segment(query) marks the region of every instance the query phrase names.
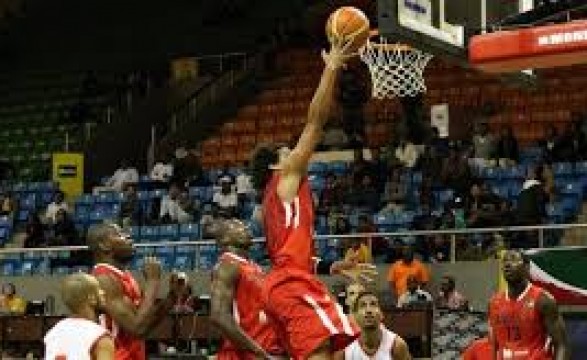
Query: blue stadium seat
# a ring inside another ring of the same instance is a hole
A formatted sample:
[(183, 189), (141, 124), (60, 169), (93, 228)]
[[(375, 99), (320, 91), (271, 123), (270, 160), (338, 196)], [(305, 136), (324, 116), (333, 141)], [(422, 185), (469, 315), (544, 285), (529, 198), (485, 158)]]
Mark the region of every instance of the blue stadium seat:
[(19, 183), (21, 182), (14, 184), (12, 187), (12, 192), (18, 193), (25, 192), (29, 189), (27, 189), (27, 184), (25, 183)]
[(32, 275), (36, 273), (37, 273), (37, 264), (35, 261), (31, 260), (23, 260), (21, 264), (20, 273), (19, 275)]
[(8, 240), (10, 237), (10, 228), (6, 227), (0, 227), (0, 245), (4, 245)]
[(188, 271), (192, 269), (193, 268), (192, 257), (185, 255), (179, 255), (179, 254), (175, 256), (175, 259), (173, 267), (174, 269), (182, 271)]
[(98, 195), (95, 199), (97, 203), (103, 203), (101, 204), (108, 203), (115, 203), (119, 202), (123, 200), (123, 195), (122, 193), (114, 192), (103, 192)]
[(133, 241), (137, 241), (140, 239), (140, 235), (141, 227), (139, 226), (131, 226), (130, 229), (129, 233)]
[(159, 189), (158, 189), (150, 192), (150, 199), (162, 198), (163, 197), (166, 195), (167, 195), (167, 190)]
[(485, 167), (480, 169), (480, 176), (485, 179), (491, 180), (500, 179), (502, 178), (502, 171), (500, 168), (486, 167)]
[(522, 165), (519, 165), (510, 167), (504, 169), (502, 174), (504, 179), (516, 179), (516, 180), (525, 178), (527, 170), (526, 166)]
[(573, 165), (572, 163), (553, 163), (552, 166), (552, 170), (554, 174), (555, 177), (567, 177), (572, 176), (574, 172)]
[(325, 183), (325, 181), (323, 177), (318, 175), (310, 175), (309, 178), (310, 186), (313, 191), (320, 192), (324, 189)]
[(587, 161), (582, 161), (584, 162), (577, 162), (575, 165), (575, 170), (576, 174), (583, 175), (587, 175)]
[(27, 209), (22, 209), (18, 211), (17, 221), (22, 223), (27, 221), (31, 210)]
[(156, 240), (158, 235), (158, 227), (156, 226), (142, 226), (140, 230), (140, 239), (144, 242), (151, 242)]
[(411, 183), (414, 184), (421, 184), (422, 182), (423, 176), (421, 172), (413, 172), (411, 178)]
[(158, 238), (159, 241), (174, 241), (178, 240), (178, 225), (174, 224), (170, 224), (168, 225), (164, 225), (159, 227), (159, 231)]
[(322, 162), (311, 162), (308, 167), (308, 173), (311, 174), (319, 174), (319, 175), (323, 174), (327, 172), (328, 168), (327, 164)]
[(347, 163), (343, 161), (335, 161), (327, 163), (327, 171), (335, 173), (337, 175), (343, 175), (347, 173), (348, 169), (348, 163)]
[(95, 198), (90, 194), (81, 194), (76, 200), (76, 208), (80, 205), (84, 205), (88, 206), (89, 205), (93, 205), (95, 202)]
[(181, 241), (193, 241), (201, 238), (200, 233), (200, 225), (195, 223), (192, 223), (188, 224), (181, 224), (179, 230), (179, 237)]
[(446, 189), (444, 190), (435, 192), (435, 196), (438, 204), (444, 204), (448, 202), (453, 200), (454, 196), (454, 191), (450, 189)]
[(396, 227), (396, 219), (394, 215), (392, 214), (377, 214), (379, 215), (374, 215), (373, 221), (376, 226), (377, 226), (378, 230), (379, 231), (383, 232), (387, 232), (394, 231)]
[(37, 195), (34, 193), (29, 193), (27, 194), (22, 196), (21, 195), (19, 204), (21, 209), (34, 210), (36, 209), (37, 205)]

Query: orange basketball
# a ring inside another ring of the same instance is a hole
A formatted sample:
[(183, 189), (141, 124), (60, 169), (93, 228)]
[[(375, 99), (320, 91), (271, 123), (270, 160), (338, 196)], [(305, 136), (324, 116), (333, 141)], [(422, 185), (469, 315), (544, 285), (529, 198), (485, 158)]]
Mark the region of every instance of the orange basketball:
[(350, 50), (355, 51), (364, 45), (369, 37), (370, 31), (370, 27), (369, 20), (365, 14), (359, 9), (349, 6), (345, 6), (339, 8), (330, 15), (326, 24), (326, 34), (330, 42), (332, 42), (332, 40), (340, 37), (347, 38), (352, 38), (353, 43)]

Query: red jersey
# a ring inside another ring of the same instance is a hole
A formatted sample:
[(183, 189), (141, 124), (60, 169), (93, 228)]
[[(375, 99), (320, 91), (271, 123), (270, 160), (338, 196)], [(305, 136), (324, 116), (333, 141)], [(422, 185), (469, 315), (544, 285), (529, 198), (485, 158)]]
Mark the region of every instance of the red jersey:
[[(146, 354), (145, 343), (144, 341), (124, 332), (110, 317), (104, 314), (100, 316), (100, 322), (105, 328), (109, 330), (114, 339), (115, 347), (115, 360), (146, 360)], [(92, 272), (94, 276), (103, 275), (108, 275), (118, 280), (123, 288), (124, 294), (128, 299), (132, 303), (138, 308), (142, 300), (142, 293), (140, 287), (130, 272), (121, 270), (108, 264), (97, 264), (94, 268)]]
[(314, 227), (314, 209), (312, 193), (307, 177), (303, 177), (296, 197), (290, 203), (282, 201), (277, 192), (277, 188), (280, 178), (279, 174), (274, 173), (265, 189), (263, 201), (263, 216), (266, 244), (273, 269), (284, 268), (294, 268), (310, 273), (314, 273), (314, 243), (313, 239)]
[[(258, 265), (251, 261), (229, 252), (224, 252), (219, 259), (219, 264), (224, 262), (236, 265), (239, 269), (239, 278), (236, 285), (233, 307), (233, 314), (236, 322), (241, 327), (243, 331), (269, 353), (276, 355), (283, 354), (282, 348), (279, 345), (276, 334), (272, 325), (268, 320), (264, 310), (264, 303), (262, 299), (262, 290), (264, 278), (263, 270)], [(236, 348), (229, 340), (225, 340), (218, 355), (218, 359), (224, 359), (225, 354), (232, 353), (232, 356), (226, 356), (226, 358), (234, 358), (234, 352), (238, 353), (238, 358), (243, 359), (256, 359), (255, 355), (251, 353), (247, 353)]]
[(484, 338), (476, 340), (470, 344), (464, 352), (462, 356), (462, 360), (493, 360), (493, 356), (491, 343), (490, 343), (488, 338)]
[(489, 307), (489, 322), (492, 330), (492, 334), (498, 347), (498, 359), (509, 360), (549, 360), (553, 358), (549, 343), (549, 339), (539, 311), (536, 307), (540, 297), (544, 295), (544, 290), (529, 283), (527, 289), (516, 299), (510, 299), (507, 292), (500, 292), (492, 297)]

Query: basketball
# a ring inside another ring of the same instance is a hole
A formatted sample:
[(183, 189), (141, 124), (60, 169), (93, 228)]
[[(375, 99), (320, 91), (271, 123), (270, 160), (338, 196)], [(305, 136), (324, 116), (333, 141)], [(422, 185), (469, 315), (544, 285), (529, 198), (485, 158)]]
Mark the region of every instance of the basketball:
[(370, 31), (370, 25), (369, 20), (365, 14), (359, 9), (349, 6), (345, 6), (339, 8), (330, 15), (326, 24), (326, 35), (330, 42), (334, 39), (342, 37), (343, 38), (352, 38), (351, 51), (356, 51), (364, 45), (369, 37)]

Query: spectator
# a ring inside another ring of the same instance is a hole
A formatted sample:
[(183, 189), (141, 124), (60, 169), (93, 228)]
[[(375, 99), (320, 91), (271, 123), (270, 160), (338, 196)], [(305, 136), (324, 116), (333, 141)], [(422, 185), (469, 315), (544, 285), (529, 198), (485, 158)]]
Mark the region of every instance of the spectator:
[(57, 191), (54, 195), (53, 200), (47, 207), (45, 214), (45, 218), (47, 219), (47, 223), (51, 224), (55, 223), (57, 213), (59, 210), (63, 210), (68, 211), (68, 207), (63, 191)]
[(460, 310), (468, 310), (468, 302), (465, 297), (456, 290), (455, 281), (453, 276), (445, 275), (447, 276), (443, 276), (442, 281), (440, 287), (440, 291), (436, 299), (436, 307), (440, 309), (446, 309), (459, 311)]
[(489, 165), (488, 161), (490, 160), (494, 153), (494, 140), (493, 136), (489, 133), (488, 124), (484, 122), (479, 124), (478, 131), (473, 137), (473, 152), (474, 150), (473, 161), (477, 167), (485, 167)]
[[(242, 209), (247, 200), (250, 194), (254, 194), (254, 190), (252, 184), (252, 179), (250, 175), (245, 171), (241, 171), (236, 178), (236, 189), (239, 206)], [(248, 169), (248, 162), (244, 166), (245, 169)]]
[(155, 164), (152, 169), (150, 175), (150, 180), (158, 184), (157, 188), (161, 188), (166, 187), (165, 185), (169, 183), (173, 176), (173, 166), (171, 163), (167, 163), (162, 160), (158, 160)]
[(558, 137), (557, 128), (552, 124), (547, 127), (546, 132), (545, 138), (539, 141), (539, 147), (541, 148), (545, 158), (546, 162), (550, 163), (559, 161), (560, 157), (558, 153)]
[(139, 175), (137, 169), (129, 165), (126, 160), (122, 160), (119, 167), (115, 172), (111, 178), (107, 181), (104, 188), (98, 188), (97, 191), (114, 191), (121, 192), (124, 188), (125, 185), (130, 183), (134, 184), (138, 183), (139, 179)]
[(383, 212), (394, 213), (398, 212), (402, 210), (405, 203), (407, 192), (407, 188), (405, 184), (401, 180), (401, 174), (399, 169), (393, 169), (390, 176), (389, 180), (386, 182), (384, 191), (383, 200), (386, 204), (382, 211)]
[(13, 218), (15, 213), (16, 213), (16, 203), (10, 193), (0, 193), (0, 217), (7, 217), (11, 219)]
[(473, 182), (473, 176), (466, 157), (454, 146), (449, 152), (449, 157), (444, 160), (441, 171), (441, 178), (442, 184), (446, 187), (453, 189), (458, 196), (466, 196), (468, 193)]
[(71, 246), (80, 245), (79, 241), (78, 233), (74, 223), (71, 219), (68, 214), (65, 210), (62, 209), (57, 212), (55, 222), (52, 227), (52, 231), (53, 235), (49, 242), (49, 246)]
[(0, 297), (0, 313), (6, 314), (19, 315), (24, 315), (26, 311), (27, 305), (27, 301), (21, 297), (17, 295), (16, 288), (14, 284), (10, 283), (5, 283), (2, 287), (2, 294)]
[(237, 195), (232, 186), (231, 178), (227, 177), (222, 177), (220, 180), (220, 191), (216, 192), (213, 197), (213, 202), (215, 207), (215, 211), (220, 217), (229, 218), (235, 216), (238, 204), (238, 200)]
[(447, 138), (441, 138), (439, 135), (439, 131), (437, 127), (431, 127), (432, 135), (429, 144), (431, 153), (434, 158), (444, 158), (448, 156), (449, 148), (449, 144)]
[(212, 204), (204, 204), (203, 208), (202, 215), (200, 222), (202, 233), (203, 238), (213, 238), (215, 235), (215, 222), (216, 220), (214, 215), (213, 208)]
[(569, 123), (565, 130), (558, 140), (557, 152), (558, 152), (559, 161), (574, 162), (582, 160), (584, 157), (583, 150), (585, 150), (587, 142), (582, 132), (578, 123)]
[(124, 227), (141, 225), (143, 213), (136, 189), (135, 184), (126, 184), (123, 194), (123, 201), (122, 201), (120, 214), (122, 226)]
[(164, 223), (177, 223), (190, 221), (186, 219), (191, 219), (191, 215), (182, 209), (180, 205), (180, 201), (181, 195), (184, 190), (178, 185), (173, 182), (170, 186), (168, 193), (161, 201), (161, 205), (159, 217), (160, 221)]
[(354, 160), (351, 164), (350, 172), (352, 177), (352, 185), (360, 185), (363, 180), (365, 175), (373, 176), (374, 174), (373, 167), (372, 163), (364, 158), (363, 149), (354, 149)]
[(177, 222), (181, 224), (186, 223), (191, 223), (194, 219), (199, 217), (199, 204), (195, 201), (190, 198), (188, 189), (183, 189), (180, 194), (177, 201), (179, 206), (179, 209), (177, 218)]
[(425, 291), (420, 288), (420, 283), (416, 276), (410, 274), (407, 278), (407, 290), (399, 298), (397, 302), (397, 307), (402, 308), (408, 308), (427, 307), (432, 305), (433, 301), (431, 294)]
[(413, 250), (409, 245), (403, 248), (402, 258), (390, 266), (388, 273), (388, 281), (392, 292), (397, 299), (407, 291), (408, 281), (408, 276), (414, 276), (418, 281), (418, 285), (426, 286), (430, 279), (430, 275), (428, 269), (419, 260), (414, 258), (414, 254)]
[(25, 227), (25, 231), (24, 248), (38, 248), (46, 246), (45, 229), (43, 224), (40, 219), (39, 215), (35, 211), (29, 214)]
[[(523, 183), (522, 190), (518, 196), (517, 207), (514, 213), (514, 217), (517, 221), (517, 225), (527, 226), (543, 224), (547, 218), (546, 209), (547, 201), (547, 196), (542, 183), (538, 178), (538, 174), (542, 171), (540, 166), (529, 171), (526, 181)], [(511, 247), (516, 248), (529, 248), (538, 246), (538, 235), (534, 232), (520, 232), (516, 238), (514, 238)]]
[(423, 177), (427, 177), (436, 179), (440, 175), (442, 166), (442, 159), (445, 157), (436, 155), (433, 149), (430, 145), (426, 145), (423, 152), (420, 156), (417, 162), (416, 169), (422, 172)]
[(518, 142), (514, 135), (512, 128), (510, 126), (502, 128), (499, 140), (497, 142), (495, 152), (496, 158), (500, 166), (505, 167), (514, 165), (518, 162), (519, 158)]
[(374, 213), (380, 209), (380, 199), (381, 197), (375, 186), (372, 176), (368, 174), (365, 174), (360, 185), (355, 185), (352, 196), (352, 205), (363, 209), (371, 213)]
[(414, 168), (418, 160), (419, 156), (418, 151), (416, 147), (413, 143), (408, 140), (402, 139), (399, 143), (395, 150), (395, 157), (403, 167), (410, 168)]
[(486, 186), (480, 183), (476, 183), (472, 185), (469, 196), (466, 201), (467, 228), (468, 227), (474, 228), (498, 226), (500, 225), (499, 221), (500, 219), (499, 214), (501, 199), (489, 191)]
[(327, 216), (334, 210), (338, 209), (342, 204), (342, 188), (339, 181), (334, 173), (329, 172), (325, 178), (325, 184), (324, 188), (320, 194), (319, 203), (319, 212)]
[(349, 144), (349, 140), (346, 134), (343, 129), (335, 125), (329, 125), (325, 131), (323, 136), (322, 145), (325, 150), (339, 150), (347, 148)]

